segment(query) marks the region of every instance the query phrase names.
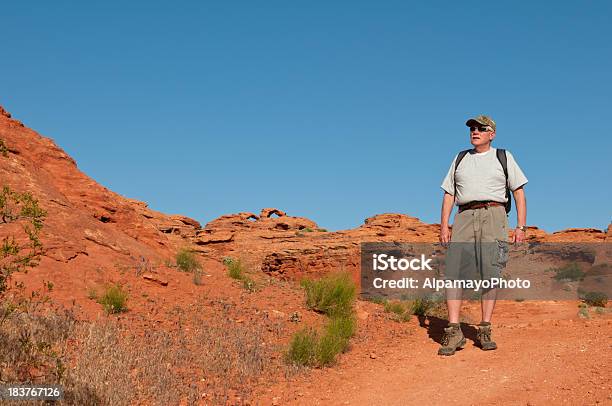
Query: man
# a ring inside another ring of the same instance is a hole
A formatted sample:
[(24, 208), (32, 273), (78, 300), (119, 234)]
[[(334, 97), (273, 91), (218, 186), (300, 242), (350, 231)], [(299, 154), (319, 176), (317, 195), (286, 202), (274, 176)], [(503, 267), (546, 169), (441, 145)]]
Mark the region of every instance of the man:
[[(448, 265), (453, 246), (469, 246), (475, 257), (471, 263), (476, 265), (477, 271), (483, 279), (499, 277), (507, 259), (508, 247), (508, 221), (505, 205), (511, 197), (507, 191), (512, 192), (516, 203), (517, 219), (517, 226), (513, 234), (512, 243), (524, 242), (526, 229), (526, 203), (524, 189), (527, 179), (510, 153), (505, 151), (507, 176), (497, 152), (491, 145), (496, 135), (496, 122), (490, 117), (481, 115), (467, 120), (466, 124), (470, 129), (470, 139), (473, 149), (456, 155), (441, 186), (444, 191), (441, 214), (440, 242), (445, 243), (452, 242), (447, 255), (447, 272), (452, 273)], [(447, 294), (447, 302), (449, 318), (448, 327), (444, 329), (444, 334), (438, 355), (451, 355), (465, 345), (465, 338), (460, 328), (459, 319), (462, 300), (459, 292), (448, 289)], [(484, 350), (493, 350), (497, 347), (491, 336), (491, 319), (495, 305), (496, 289), (490, 289), (482, 293), (481, 300), (482, 320), (478, 326), (477, 344)], [(454, 221), (451, 234), (449, 227), (449, 218), (455, 201), (459, 208)], [(458, 275), (446, 275), (447, 279), (458, 278)]]

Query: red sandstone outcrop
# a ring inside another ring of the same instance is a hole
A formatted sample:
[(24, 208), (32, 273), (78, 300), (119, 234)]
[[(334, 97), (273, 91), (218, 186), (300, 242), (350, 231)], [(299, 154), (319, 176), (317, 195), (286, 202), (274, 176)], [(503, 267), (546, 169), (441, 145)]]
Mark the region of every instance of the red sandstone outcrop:
[[(259, 214), (244, 212), (222, 216), (209, 222), (203, 229), (196, 220), (178, 215), (166, 215), (149, 209), (146, 203), (123, 197), (98, 184), (79, 170), (74, 160), (52, 141), (25, 127), (0, 106), (0, 138), (9, 150), (7, 156), (0, 156), (0, 183), (8, 185), (18, 191), (31, 191), (39, 200), (41, 205), (48, 213), (42, 235), (47, 258), (54, 260), (42, 264), (59, 269), (73, 261), (78, 262), (78, 267), (96, 267), (128, 262), (137, 263), (143, 259), (161, 261), (172, 257), (178, 248), (189, 244), (206, 257), (218, 259), (228, 256), (247, 258), (268, 274), (285, 278), (298, 277), (303, 274), (320, 273), (344, 269), (354, 272), (359, 265), (359, 245), (364, 242), (438, 242), (439, 224), (425, 224), (417, 218), (395, 213), (379, 214), (366, 219), (363, 225), (353, 229), (328, 232), (307, 218), (291, 216), (277, 208), (263, 208)], [(612, 238), (612, 224), (606, 232), (595, 229), (570, 229), (549, 234), (535, 227), (528, 228), (529, 241), (557, 242), (603, 242)]]
[(184, 237), (193, 236), (200, 227), (198, 222), (183, 216), (168, 216), (148, 208), (146, 203), (123, 197), (100, 185), (79, 170), (75, 161), (50, 139), (42, 136), (12, 118), (4, 109), (0, 107), (0, 138), (9, 150), (7, 156), (0, 156), (0, 183), (20, 192), (29, 191), (39, 200), (39, 204), (48, 213), (42, 233), (42, 238), (47, 257), (58, 263), (67, 263), (83, 256), (84, 262), (79, 260), (79, 266), (83, 267), (133, 261), (141, 257), (161, 260), (172, 256), (178, 245), (185, 244)]

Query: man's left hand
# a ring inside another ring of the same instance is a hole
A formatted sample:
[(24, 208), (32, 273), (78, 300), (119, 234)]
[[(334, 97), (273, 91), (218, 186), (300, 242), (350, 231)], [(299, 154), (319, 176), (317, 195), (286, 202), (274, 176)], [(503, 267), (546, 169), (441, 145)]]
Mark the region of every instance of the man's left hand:
[(526, 233), (526, 232), (518, 228), (517, 227), (514, 231), (512, 239), (512, 243), (521, 243), (525, 241)]

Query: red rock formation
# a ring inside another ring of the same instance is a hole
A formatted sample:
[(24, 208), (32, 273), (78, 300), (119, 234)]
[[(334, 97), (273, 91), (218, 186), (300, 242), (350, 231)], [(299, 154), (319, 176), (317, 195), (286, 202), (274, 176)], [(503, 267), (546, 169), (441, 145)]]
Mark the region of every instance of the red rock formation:
[[(356, 272), (359, 266), (359, 244), (365, 242), (438, 242), (439, 225), (422, 223), (419, 219), (401, 214), (388, 213), (376, 215), (366, 219), (363, 225), (354, 229), (328, 232), (309, 219), (293, 216), (274, 208), (263, 208), (259, 215), (247, 212), (222, 216), (210, 222), (202, 229), (197, 221), (180, 215), (166, 215), (149, 209), (146, 203), (123, 197), (98, 184), (79, 170), (74, 160), (52, 141), (25, 127), (0, 106), (0, 140), (4, 141), (9, 151), (8, 156), (0, 156), (0, 183), (8, 185), (18, 191), (31, 191), (40, 201), (40, 205), (49, 212), (42, 235), (48, 260), (42, 265), (55, 269), (71, 269), (69, 263), (76, 262), (79, 268), (96, 268), (121, 263), (138, 263), (141, 259), (161, 261), (172, 257), (178, 247), (191, 244), (203, 255), (216, 259), (230, 256), (246, 258), (268, 274), (284, 278), (291, 278), (343, 269)], [(549, 234), (535, 227), (529, 227), (528, 240), (549, 242), (570, 241), (602, 242), (612, 237), (612, 224), (606, 232), (594, 229), (571, 229)], [(3, 225), (5, 235), (8, 229)]]
[(130, 262), (142, 257), (159, 260), (172, 256), (178, 245), (186, 244), (182, 237), (193, 236), (200, 227), (198, 222), (183, 216), (169, 216), (149, 209), (145, 203), (123, 197), (98, 184), (79, 170), (75, 161), (51, 140), (40, 135), (12, 118), (4, 109), (0, 108), (0, 137), (10, 152), (5, 156), (0, 156), (0, 184), (9, 186), (16, 191), (29, 191), (38, 199), (41, 207), (48, 212), (42, 234), (42, 239), (46, 252), (46, 257), (58, 263), (67, 263), (81, 257), (79, 267), (97, 267), (119, 262)]

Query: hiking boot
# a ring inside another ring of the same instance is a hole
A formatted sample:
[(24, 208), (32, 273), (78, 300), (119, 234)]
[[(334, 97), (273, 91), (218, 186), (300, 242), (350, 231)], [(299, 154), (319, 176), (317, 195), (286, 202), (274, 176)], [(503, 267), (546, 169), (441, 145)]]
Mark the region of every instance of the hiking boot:
[(478, 330), (477, 334), (478, 346), (483, 350), (494, 350), (498, 347), (495, 342), (491, 340), (491, 324), (483, 322), (477, 326)]
[(466, 340), (458, 323), (456, 324), (450, 324), (449, 322), (449, 327), (444, 329), (444, 334), (442, 338), (442, 344), (438, 351), (438, 355), (442, 355), (447, 356), (453, 355), (458, 349), (462, 349), (466, 345)]

